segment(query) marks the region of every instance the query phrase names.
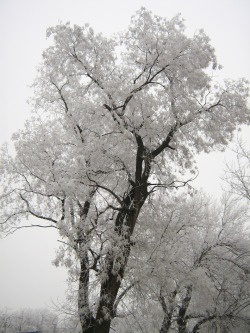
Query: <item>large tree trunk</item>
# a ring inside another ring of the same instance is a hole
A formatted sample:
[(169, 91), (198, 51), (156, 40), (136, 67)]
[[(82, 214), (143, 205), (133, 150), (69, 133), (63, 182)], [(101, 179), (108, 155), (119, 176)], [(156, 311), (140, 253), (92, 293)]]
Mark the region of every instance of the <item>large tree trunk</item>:
[(131, 249), (127, 248), (126, 257), (124, 263), (117, 274), (112, 274), (112, 270), (114, 262), (110, 257), (110, 260), (107, 280), (102, 284), (100, 294), (100, 301), (96, 317), (96, 321), (94, 333), (109, 333), (110, 326), (114, 315), (113, 311), (114, 309), (114, 305), (124, 274), (124, 270), (126, 266), (130, 250)]
[(112, 254), (106, 256), (106, 263), (107, 277), (101, 286), (98, 310), (97, 309), (96, 318), (94, 318), (89, 308), (88, 290), (89, 280), (88, 260), (87, 253), (85, 255), (81, 260), (81, 270), (79, 280), (78, 305), (78, 310), (83, 333), (109, 333), (111, 322), (114, 316), (114, 306), (121, 284), (130, 254), (130, 236), (132, 235), (136, 221), (138, 217), (140, 210), (145, 200), (136, 207), (131, 215), (126, 215), (127, 217), (122, 213), (117, 215), (115, 231), (120, 237), (122, 234), (122, 227), (118, 228), (119, 221), (123, 219), (123, 223), (129, 227), (129, 231), (126, 235), (124, 233), (123, 244), (121, 244), (122, 251), (120, 261), (120, 268), (114, 275), (113, 269), (115, 262), (115, 260)]
[(80, 322), (82, 328), (82, 332), (85, 333), (94, 333), (93, 329), (94, 319), (90, 310), (89, 305), (89, 267), (88, 256), (87, 251), (83, 251), (81, 254), (82, 257), (80, 261), (80, 271), (78, 291), (78, 311)]
[[(136, 190), (133, 188), (124, 200), (125, 209), (118, 214), (115, 225), (115, 231), (119, 237), (122, 237), (122, 244), (120, 244), (122, 251), (120, 261), (120, 270), (114, 274), (113, 269), (115, 263), (112, 255), (106, 258), (107, 270), (107, 279), (101, 284), (100, 301), (97, 312), (94, 333), (109, 333), (110, 327), (114, 314), (114, 304), (118, 294), (130, 254), (131, 246), (130, 239), (133, 233), (135, 225), (142, 207), (147, 197), (147, 184), (145, 179), (144, 185), (138, 186)], [(124, 225), (126, 228), (126, 232), (124, 232)]]
[[(77, 235), (78, 236), (77, 241), (77, 253), (80, 263), (80, 273), (78, 283), (78, 312), (79, 318), (83, 333), (93, 333), (94, 324), (95, 320), (91, 312), (89, 304), (89, 284), (90, 272), (89, 263), (88, 250), (86, 247), (86, 236), (79, 226), (78, 228)], [(81, 206), (80, 215), (81, 223), (84, 224), (90, 208), (91, 200), (95, 193), (97, 189), (92, 189), (89, 194), (89, 198), (85, 202), (83, 206)]]

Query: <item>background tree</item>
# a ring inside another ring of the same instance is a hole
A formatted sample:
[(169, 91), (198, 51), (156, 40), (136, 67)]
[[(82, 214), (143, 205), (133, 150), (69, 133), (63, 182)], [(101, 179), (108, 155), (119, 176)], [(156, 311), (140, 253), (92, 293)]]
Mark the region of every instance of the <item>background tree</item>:
[(143, 222), (140, 218), (141, 210), (158, 205), (158, 196), (151, 195), (159, 188), (179, 187), (185, 185), (195, 169), (194, 160), (195, 154), (203, 151), (208, 152), (214, 149), (224, 149), (238, 125), (249, 124), (249, 114), (246, 103), (248, 92), (247, 84), (243, 79), (236, 82), (228, 80), (221, 86), (213, 82), (213, 72), (218, 68), (214, 51), (204, 31), (199, 31), (191, 38), (186, 37), (182, 20), (178, 15), (169, 21), (157, 16), (142, 8), (132, 19), (127, 31), (109, 39), (97, 34), (88, 25), (82, 26), (59, 25), (48, 30), (48, 36), (54, 37), (54, 43), (45, 51), (34, 87), (34, 97), (32, 101), (34, 114), (23, 129), (14, 135), (16, 154), (13, 158), (5, 150), (1, 162), (1, 227), (3, 232), (9, 233), (24, 225), (24, 217), (36, 217), (45, 223), (40, 226), (57, 228), (65, 244), (59, 253), (57, 262), (67, 265), (71, 273), (78, 277), (78, 311), (83, 332), (107, 333), (122, 298), (123, 282), (133, 242), (132, 237), (136, 226)]
[[(162, 333), (173, 332), (191, 333), (220, 332), (235, 332), (235, 327), (242, 332), (249, 332), (250, 306), (249, 280), (250, 264), (250, 258), (249, 233), (246, 229), (248, 221), (247, 208), (241, 205), (234, 198), (224, 197), (220, 204), (199, 194), (185, 200), (182, 195), (174, 199), (164, 199), (164, 206), (168, 201), (168, 208), (159, 212), (155, 210), (155, 229), (151, 228), (150, 222), (145, 218), (145, 222), (134, 236), (136, 240), (128, 264), (130, 283), (136, 281), (128, 292), (116, 321), (117, 330), (123, 332), (158, 332)], [(129, 303), (132, 309), (128, 308)]]
[(12, 319), (12, 314), (10, 310), (6, 308), (0, 310), (0, 327), (1, 333), (6, 333), (11, 325)]
[(58, 318), (56, 314), (52, 312), (47, 309), (39, 309), (35, 310), (29, 309), (21, 309), (17, 311), (0, 309), (0, 314), (1, 332), (6, 333), (14, 333), (24, 331), (38, 330), (39, 332), (54, 333), (58, 332), (57, 328), (58, 324)]
[(241, 199), (245, 199), (250, 202), (250, 152), (249, 148), (246, 143), (245, 143), (239, 138), (236, 143), (234, 151), (235, 153), (235, 161), (227, 164), (226, 171), (226, 175), (225, 179), (229, 186), (229, 190), (236, 195)]

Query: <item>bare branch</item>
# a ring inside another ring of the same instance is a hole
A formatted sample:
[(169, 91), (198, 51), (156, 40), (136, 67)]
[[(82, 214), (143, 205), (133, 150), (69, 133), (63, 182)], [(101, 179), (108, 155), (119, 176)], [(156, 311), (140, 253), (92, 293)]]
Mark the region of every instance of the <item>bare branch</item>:
[(119, 304), (122, 299), (130, 289), (131, 289), (138, 283), (137, 281), (133, 283), (126, 287), (117, 298), (113, 306), (113, 317), (116, 317), (117, 315), (117, 309)]

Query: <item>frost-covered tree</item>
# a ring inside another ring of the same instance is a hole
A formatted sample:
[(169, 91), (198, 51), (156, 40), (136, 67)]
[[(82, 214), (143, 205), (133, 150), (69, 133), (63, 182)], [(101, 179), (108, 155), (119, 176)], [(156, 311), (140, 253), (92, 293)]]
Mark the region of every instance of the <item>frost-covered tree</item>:
[(4, 309), (0, 309), (0, 331), (1, 333), (5, 333), (8, 332), (9, 328), (11, 327), (12, 321), (12, 314), (10, 310), (6, 308)]
[(15, 311), (8, 309), (0, 309), (0, 329), (1, 333), (12, 333), (28, 331), (36, 331), (50, 333), (54, 333), (58, 332), (57, 326), (58, 326), (58, 316), (47, 309), (38, 309), (34, 310), (30, 309), (22, 309)]
[[(120, 332), (171, 333), (169, 332), (188, 333), (235, 332), (235, 327), (242, 333), (249, 333), (250, 323), (250, 248), (247, 209), (232, 198), (224, 197), (220, 204), (203, 196), (198, 195), (188, 199), (179, 196), (176, 200), (164, 199), (164, 207), (160, 212), (156, 209), (154, 213), (155, 219), (155, 228), (151, 228), (150, 221), (140, 225), (134, 235), (136, 241), (131, 253), (128, 265), (130, 273), (125, 279), (135, 282), (132, 288), (128, 291), (126, 299), (118, 314), (119, 319), (114, 320), (115, 329)], [(166, 200), (169, 204), (166, 210)], [(132, 305), (128, 309), (127, 304)]]
[[(230, 140), (235, 129), (241, 124), (249, 124), (250, 118), (246, 103), (248, 92), (247, 83), (242, 79), (238, 81), (225, 81), (221, 86), (213, 81), (213, 74), (218, 68), (214, 50), (210, 44), (209, 39), (203, 31), (199, 31), (191, 38), (186, 36), (182, 18), (177, 16), (168, 21), (141, 8), (132, 19), (127, 31), (109, 39), (96, 33), (87, 25), (82, 26), (58, 25), (48, 30), (48, 36), (53, 37), (53, 44), (43, 53), (43, 60), (34, 83), (34, 95), (32, 102), (34, 113), (23, 129), (13, 136), (16, 152), (14, 157), (10, 156), (4, 147), (1, 163), (1, 231), (8, 233), (24, 225), (25, 218), (32, 217), (38, 218), (44, 226), (57, 228), (65, 244), (58, 253), (56, 264), (65, 264), (73, 276), (78, 278), (78, 309), (83, 333), (107, 333), (123, 297), (123, 282), (133, 242), (133, 232), (143, 221), (139, 215), (145, 208), (156, 207), (162, 209), (153, 193), (161, 188), (184, 186), (195, 169), (194, 156), (201, 151), (222, 150)], [(154, 218), (150, 224), (154, 229)]]
[(249, 203), (250, 199), (250, 150), (246, 143), (239, 139), (236, 144), (234, 149), (235, 155), (235, 161), (227, 164), (226, 169), (226, 174), (225, 179), (229, 186), (229, 191), (236, 195), (239, 199), (246, 199)]

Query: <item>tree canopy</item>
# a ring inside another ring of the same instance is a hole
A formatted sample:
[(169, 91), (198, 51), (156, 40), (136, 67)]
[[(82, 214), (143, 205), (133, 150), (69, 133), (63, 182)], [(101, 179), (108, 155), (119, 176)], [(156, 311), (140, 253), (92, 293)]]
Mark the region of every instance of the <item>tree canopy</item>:
[(34, 217), (40, 219), (40, 226), (57, 228), (65, 244), (59, 252), (56, 263), (64, 263), (79, 281), (78, 308), (83, 333), (108, 333), (126, 289), (123, 284), (129, 271), (127, 267), (134, 246), (133, 233), (146, 223), (154, 230), (158, 218), (169, 206), (161, 197), (172, 195), (171, 189), (187, 185), (195, 171), (195, 155), (201, 151), (209, 152), (215, 149), (223, 150), (231, 139), (234, 131), (240, 124), (249, 124), (250, 116), (247, 104), (248, 86), (244, 78), (237, 81), (228, 80), (220, 84), (214, 81), (214, 75), (219, 69), (214, 51), (206, 34), (201, 29), (191, 38), (185, 35), (185, 27), (181, 17), (177, 16), (170, 20), (156, 16), (142, 8), (132, 18), (128, 30), (109, 39), (97, 33), (87, 24), (81, 27), (67, 23), (48, 29), (47, 36), (53, 39), (52, 44), (43, 54), (43, 59), (33, 86), (34, 95), (31, 101), (34, 113), (24, 128), (13, 135), (15, 146), (15, 156), (10, 156), (5, 147), (1, 159), (1, 232), (9, 233), (24, 225), (24, 218)]

